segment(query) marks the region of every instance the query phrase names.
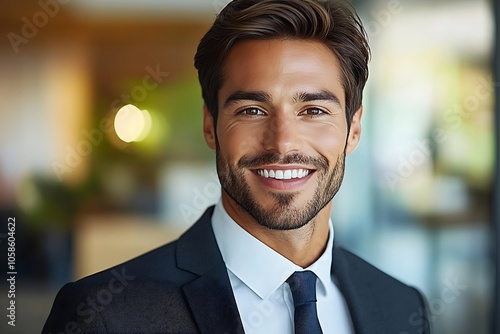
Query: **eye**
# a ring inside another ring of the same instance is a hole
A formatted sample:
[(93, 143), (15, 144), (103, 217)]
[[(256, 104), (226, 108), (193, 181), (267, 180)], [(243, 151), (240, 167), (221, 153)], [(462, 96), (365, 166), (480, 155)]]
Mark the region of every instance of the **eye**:
[(308, 108), (301, 112), (299, 115), (314, 116), (321, 116), (326, 114), (328, 113), (323, 110), (318, 108)]
[(247, 116), (261, 116), (266, 114), (261, 110), (257, 108), (249, 108), (242, 110), (237, 114), (239, 114)]

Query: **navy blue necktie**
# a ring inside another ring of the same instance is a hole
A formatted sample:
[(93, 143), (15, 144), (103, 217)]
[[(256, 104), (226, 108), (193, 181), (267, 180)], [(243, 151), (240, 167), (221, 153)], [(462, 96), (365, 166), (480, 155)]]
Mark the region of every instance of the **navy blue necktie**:
[(301, 272), (296, 272), (287, 279), (287, 283), (289, 283), (293, 298), (295, 310), (294, 314), (295, 334), (322, 334), (322, 332), (317, 315), (316, 298), (316, 275), (311, 271), (303, 271)]

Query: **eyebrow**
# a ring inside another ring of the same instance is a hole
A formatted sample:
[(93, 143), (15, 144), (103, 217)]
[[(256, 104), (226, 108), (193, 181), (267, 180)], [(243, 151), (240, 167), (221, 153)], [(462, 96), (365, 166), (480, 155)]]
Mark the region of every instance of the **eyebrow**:
[(339, 108), (343, 108), (342, 107), (340, 100), (335, 94), (331, 92), (326, 90), (323, 90), (317, 93), (299, 92), (293, 99), (295, 103), (301, 102), (302, 103), (306, 102), (321, 101), (334, 102)]
[(227, 98), (224, 103), (224, 108), (226, 108), (235, 103), (239, 101), (253, 101), (265, 103), (266, 102), (270, 102), (271, 100), (271, 96), (267, 93), (259, 91), (236, 91)]
[[(265, 92), (259, 91), (236, 91), (229, 96), (224, 102), (224, 109), (235, 103), (239, 101), (252, 101), (266, 103), (271, 101), (271, 95)], [(300, 92), (296, 94), (293, 98), (294, 103), (301, 103), (317, 101), (323, 101), (332, 102), (338, 106), (341, 110), (342, 106), (340, 100), (335, 94), (327, 90), (323, 90), (315, 93), (305, 92)]]

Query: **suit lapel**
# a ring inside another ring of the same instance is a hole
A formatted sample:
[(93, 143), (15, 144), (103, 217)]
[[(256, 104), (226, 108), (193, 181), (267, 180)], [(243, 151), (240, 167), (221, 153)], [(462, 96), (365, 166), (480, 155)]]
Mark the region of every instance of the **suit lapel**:
[(220, 268), (215, 268), (184, 287), (184, 291), (187, 299), (197, 323), (202, 333), (244, 333), (243, 328), (231, 288), (227, 277), (225, 264)]
[(184, 286), (183, 290), (194, 317), (202, 333), (244, 333), (242, 324), (232, 290), (226, 268), (215, 239), (211, 225), (211, 218), (213, 211), (213, 206), (204, 213), (199, 221), (178, 240), (176, 254), (178, 268), (197, 274), (198, 278)]
[(426, 319), (422, 296), (415, 290), (389, 276), (356, 256), (340, 247), (334, 247), (332, 267), (332, 273), (338, 282), (339, 288), (345, 297), (351, 316), (356, 334), (418, 333), (422, 333), (429, 325)]
[(340, 289), (346, 301), (350, 313), (354, 328), (355, 334), (386, 334), (375, 329), (378, 321), (376, 312), (372, 312), (380, 308), (377, 304), (377, 296), (372, 293), (379, 290), (374, 285), (373, 281), (366, 277), (366, 273), (359, 272), (359, 268), (351, 266), (349, 261), (347, 252), (343, 249), (339, 247), (334, 247), (332, 266), (332, 273), (337, 281)]

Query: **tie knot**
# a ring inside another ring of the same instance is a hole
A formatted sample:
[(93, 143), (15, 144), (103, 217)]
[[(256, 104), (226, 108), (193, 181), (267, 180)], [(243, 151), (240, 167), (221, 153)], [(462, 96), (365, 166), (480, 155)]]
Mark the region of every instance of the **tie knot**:
[(302, 271), (293, 273), (287, 280), (287, 282), (290, 286), (294, 302), (295, 307), (305, 304), (310, 303), (316, 303), (316, 282), (317, 276), (311, 271)]

